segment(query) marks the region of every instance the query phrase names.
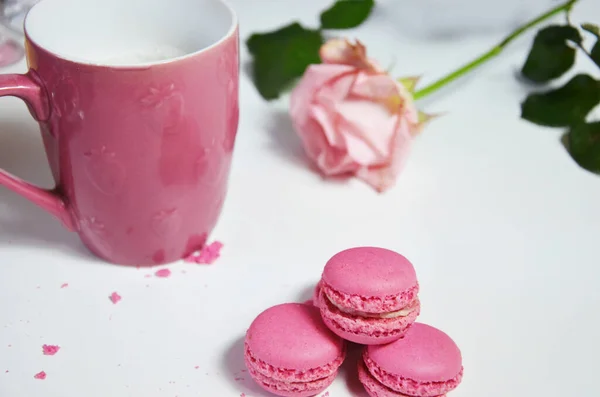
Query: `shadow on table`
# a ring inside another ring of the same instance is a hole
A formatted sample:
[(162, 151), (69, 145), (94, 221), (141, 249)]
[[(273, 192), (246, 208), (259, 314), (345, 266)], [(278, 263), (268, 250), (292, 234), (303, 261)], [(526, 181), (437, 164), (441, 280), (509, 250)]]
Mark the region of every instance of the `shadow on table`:
[[(0, 185), (0, 250), (7, 245), (16, 245), (42, 247), (46, 247), (53, 251), (59, 249), (87, 259), (94, 258), (79, 241), (77, 234), (65, 230), (59, 221), (32, 203)], [(0, 167), (9, 172), (29, 182), (45, 187), (50, 187), (53, 183), (49, 167), (40, 137), (37, 132), (37, 125), (9, 119), (0, 121)]]
[(363, 346), (352, 343), (348, 343), (347, 356), (344, 362), (340, 368), (340, 371), (338, 377), (344, 379), (346, 386), (351, 393), (352, 396), (357, 397), (369, 397), (366, 391), (358, 379), (358, 363), (361, 358), (361, 355), (363, 350)]
[(305, 168), (310, 166), (303, 149), (302, 143), (293, 126), (289, 113), (282, 110), (272, 110), (268, 116), (268, 122), (266, 126), (266, 130), (272, 143), (273, 150), (282, 157), (295, 165)]
[(308, 157), (305, 152), (300, 139), (293, 126), (289, 113), (283, 110), (273, 110), (268, 115), (268, 122), (265, 128), (271, 140), (272, 150), (278, 155), (295, 166), (312, 173), (316, 176), (321, 177), (326, 179), (328, 184), (346, 185), (349, 181), (348, 175), (339, 175), (323, 177), (315, 164)]
[(240, 393), (244, 393), (249, 396), (256, 397), (271, 397), (272, 395), (264, 390), (254, 382), (247, 370), (244, 361), (244, 337), (239, 337), (229, 348), (224, 356), (223, 365), (223, 370)]

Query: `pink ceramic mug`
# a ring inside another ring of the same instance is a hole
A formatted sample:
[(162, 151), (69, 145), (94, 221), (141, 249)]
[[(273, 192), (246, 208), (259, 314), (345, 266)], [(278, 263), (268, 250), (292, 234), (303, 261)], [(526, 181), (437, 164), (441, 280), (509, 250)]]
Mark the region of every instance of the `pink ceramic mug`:
[(217, 221), (224, 201), (238, 121), (239, 38), (236, 16), (229, 6), (220, 0), (43, 0), (32, 8), (25, 20), (26, 44), (29, 72), (24, 75), (0, 75), (0, 96), (12, 95), (23, 99), (39, 124), (56, 187), (50, 191), (34, 186), (0, 170), (0, 183), (55, 215), (68, 228), (77, 232), (86, 246), (98, 256), (110, 262), (131, 265), (147, 265), (173, 262), (202, 247)]

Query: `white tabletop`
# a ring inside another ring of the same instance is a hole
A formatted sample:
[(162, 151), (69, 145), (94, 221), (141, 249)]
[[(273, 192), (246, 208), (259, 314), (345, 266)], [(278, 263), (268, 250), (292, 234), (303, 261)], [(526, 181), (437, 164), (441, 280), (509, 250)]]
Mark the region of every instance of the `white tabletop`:
[[(514, 77), (530, 45), (530, 36), (512, 45), (506, 53), (477, 73), (419, 105), (427, 110), (448, 112), (418, 137), (409, 161), (395, 188), (381, 196), (359, 181), (335, 182), (324, 180), (309, 169), (285, 111), (287, 98), (268, 104), (258, 96), (246, 73), (242, 74), (240, 124), (228, 199), (213, 238), (225, 243), (221, 258), (213, 265), (173, 264), (171, 278), (146, 277), (156, 270), (115, 267), (95, 259), (83, 247), (76, 235), (63, 230), (56, 220), (5, 189), (0, 187), (0, 396), (13, 397), (189, 397), (266, 396), (244, 372), (242, 339), (250, 322), (263, 309), (282, 302), (307, 300), (326, 260), (339, 250), (356, 245), (377, 245), (400, 251), (414, 262), (420, 281), (423, 310), (420, 320), (446, 331), (462, 348), (466, 377), (452, 397), (596, 396), (600, 349), (600, 250), (600, 177), (579, 168), (560, 144), (561, 130), (540, 128), (519, 119), (519, 104), (529, 90)], [(369, 22), (347, 35), (360, 38), (383, 65), (395, 61), (394, 75), (424, 74), (429, 82), (490, 47), (510, 29), (505, 23), (537, 13), (548, 4), (518, 11), (518, 1), (504, 1), (507, 8), (478, 6), (472, 11), (496, 20), (454, 31), (455, 19), (443, 27), (444, 1), (422, 1), (422, 9), (385, 0)], [(0, 167), (48, 188), (52, 185), (37, 127), (20, 100), (4, 97), (0, 106)], [(240, 15), (242, 40), (256, 30), (268, 30), (295, 17), (313, 26), (317, 14), (329, 1), (232, 0)], [(342, 374), (329, 389), (330, 397), (364, 396), (354, 377), (355, 365), (350, 359)], [(574, 20), (600, 16), (600, 2), (588, 0), (577, 7)], [(42, 356), (43, 343), (62, 346), (55, 356)], [(113, 306), (107, 296), (116, 290), (124, 299)], [(3, 71), (25, 72), (24, 62)], [(32, 377), (42, 370), (48, 374), (44, 381)], [(244, 44), (242, 62), (249, 61)], [(593, 70), (582, 57), (581, 67)]]

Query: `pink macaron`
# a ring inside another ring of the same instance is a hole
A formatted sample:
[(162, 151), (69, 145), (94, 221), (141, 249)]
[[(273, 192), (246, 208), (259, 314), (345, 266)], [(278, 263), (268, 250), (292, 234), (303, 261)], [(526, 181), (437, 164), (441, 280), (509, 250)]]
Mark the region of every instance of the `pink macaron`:
[(364, 351), (363, 358), (359, 363), (358, 370), (359, 379), (371, 397), (441, 397), (453, 390), (460, 384), (463, 374), (463, 369), (461, 353), (454, 341), (445, 333), (433, 327), (420, 323), (414, 323), (402, 339), (386, 345), (367, 346)]
[(410, 261), (403, 256), (391, 250), (374, 247), (356, 247), (339, 252), (327, 262), (317, 289), (319, 294), (318, 305), (324, 322), (335, 333), (345, 339), (360, 344), (384, 344), (399, 339), (415, 321), (420, 313), (420, 303), (418, 299), (419, 286), (414, 268)]
[(345, 342), (331, 331), (323, 324), (318, 309), (311, 305), (296, 303), (287, 303), (272, 307), (262, 312), (252, 323), (247, 332), (245, 342), (245, 363), (252, 378), (264, 389), (279, 396), (288, 397), (307, 397), (316, 395), (325, 390), (333, 381), (346, 355)]

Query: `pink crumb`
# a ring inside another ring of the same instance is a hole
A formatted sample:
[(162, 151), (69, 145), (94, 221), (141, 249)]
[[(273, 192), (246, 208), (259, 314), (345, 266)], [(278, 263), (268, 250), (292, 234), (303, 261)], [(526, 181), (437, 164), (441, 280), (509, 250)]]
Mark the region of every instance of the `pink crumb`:
[(329, 397), (330, 396), (329, 392), (327, 392), (321, 397)]
[(122, 298), (117, 292), (113, 292), (109, 297), (109, 298), (113, 304), (117, 304)]
[(199, 252), (193, 253), (183, 261), (190, 263), (203, 264), (211, 264), (220, 257), (220, 252), (223, 246), (222, 242), (216, 241), (210, 244), (209, 244), (202, 248)]
[(60, 350), (60, 346), (54, 345), (48, 345), (44, 344), (42, 347), (43, 353), (43, 355), (53, 356), (54, 355)]
[(70, 285), (67, 283), (63, 283), (60, 288), (63, 289), (68, 287)]
[(196, 366), (193, 368), (198, 369), (199, 369), (199, 366)]
[(40, 372), (34, 375), (34, 378), (40, 380), (45, 380), (46, 378), (46, 373), (43, 371)]
[(161, 269), (155, 272), (155, 276), (157, 277), (164, 278), (170, 277), (171, 273), (170, 269), (166, 268), (165, 269)]
[(5, 373), (9, 373), (9, 370), (5, 370)]
[(241, 377), (236, 377), (235, 380), (236, 381), (240, 382), (238, 381), (244, 381), (245, 379)]
[(246, 394), (245, 393), (241, 393), (240, 396), (241, 397), (246, 397)]

